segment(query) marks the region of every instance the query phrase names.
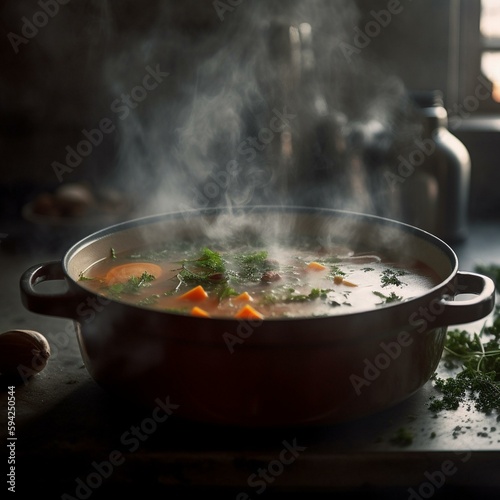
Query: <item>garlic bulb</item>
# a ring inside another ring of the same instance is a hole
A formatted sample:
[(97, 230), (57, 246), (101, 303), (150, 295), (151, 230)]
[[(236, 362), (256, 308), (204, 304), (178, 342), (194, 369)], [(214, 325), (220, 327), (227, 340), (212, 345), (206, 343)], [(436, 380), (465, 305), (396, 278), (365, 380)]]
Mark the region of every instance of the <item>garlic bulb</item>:
[(18, 378), (25, 381), (44, 369), (47, 363), (51, 353), (50, 346), (46, 338), (39, 332), (32, 330), (24, 330), (17, 329), (4, 332), (0, 334), (0, 375), (12, 378)]

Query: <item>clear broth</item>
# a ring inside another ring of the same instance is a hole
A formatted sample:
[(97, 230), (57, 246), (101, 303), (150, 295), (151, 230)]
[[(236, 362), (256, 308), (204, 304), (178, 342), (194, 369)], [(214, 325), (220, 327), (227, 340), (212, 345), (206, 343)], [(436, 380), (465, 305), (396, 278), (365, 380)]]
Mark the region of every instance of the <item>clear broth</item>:
[(438, 277), (433, 270), (419, 261), (400, 262), (382, 254), (372, 253), (357, 253), (344, 246), (326, 248), (316, 244), (257, 246), (241, 245), (229, 250), (222, 244), (195, 245), (187, 243), (175, 245), (170, 244), (116, 255), (110, 248), (110, 256), (96, 263), (80, 275), (80, 283), (85, 287), (104, 296), (142, 307), (182, 314), (212, 317), (270, 318), (327, 316), (376, 308), (421, 295), (438, 283)]

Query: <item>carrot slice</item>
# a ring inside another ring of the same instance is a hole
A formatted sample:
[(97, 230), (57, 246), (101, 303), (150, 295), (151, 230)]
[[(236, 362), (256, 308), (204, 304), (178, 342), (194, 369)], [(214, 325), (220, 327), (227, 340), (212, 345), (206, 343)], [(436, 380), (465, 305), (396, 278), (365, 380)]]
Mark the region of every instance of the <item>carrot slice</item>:
[(145, 272), (154, 276), (156, 280), (162, 273), (162, 268), (158, 265), (151, 263), (137, 263), (130, 263), (116, 266), (109, 270), (105, 277), (106, 283), (110, 285), (117, 283), (124, 283), (133, 277), (141, 277)]
[(317, 271), (321, 271), (326, 269), (326, 266), (323, 265), (317, 262), (313, 261), (308, 264), (307, 268), (311, 270)]
[(209, 313), (202, 309), (197, 306), (196, 306), (191, 309), (191, 315), (201, 317), (210, 317)]
[(355, 287), (359, 286), (358, 285), (354, 283), (344, 279), (342, 283), (343, 284), (346, 286)]
[(197, 301), (201, 301), (207, 298), (208, 296), (207, 292), (204, 289), (201, 285), (199, 285), (194, 288), (190, 290), (178, 297), (179, 299), (184, 300)]
[(344, 279), (342, 276), (338, 275), (337, 275), (335, 276), (334, 276), (333, 280), (335, 284), (344, 284), (342, 285), (353, 287), (357, 287), (358, 285), (349, 281)]
[(256, 310), (254, 308), (247, 304), (242, 308), (235, 314), (235, 318), (242, 319), (263, 319), (263, 315)]
[(233, 300), (236, 301), (240, 302), (247, 301), (253, 301), (253, 299), (248, 292), (244, 292), (234, 298)]

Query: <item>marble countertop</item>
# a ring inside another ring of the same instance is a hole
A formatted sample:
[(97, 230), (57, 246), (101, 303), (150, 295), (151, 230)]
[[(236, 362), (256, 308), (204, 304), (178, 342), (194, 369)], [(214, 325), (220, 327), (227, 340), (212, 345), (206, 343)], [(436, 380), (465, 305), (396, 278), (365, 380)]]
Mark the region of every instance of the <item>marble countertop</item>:
[[(106, 498), (112, 493), (165, 494), (172, 498), (202, 498), (211, 491), (219, 498), (246, 499), (262, 497), (285, 498), (332, 498), (334, 493), (346, 498), (360, 493), (388, 498), (429, 498), (435, 494), (464, 495), (459, 498), (491, 498), (500, 491), (500, 419), (495, 415), (486, 415), (469, 408), (433, 414), (428, 408), (429, 398), (437, 393), (431, 382), (403, 403), (373, 416), (344, 424), (311, 428), (240, 429), (183, 422), (170, 418), (161, 423), (153, 422), (148, 414), (112, 398), (92, 380), (84, 367), (71, 320), (32, 314), (22, 306), (19, 291), (19, 277), (31, 265), (61, 258), (64, 252), (59, 248), (9, 248), (5, 231), (0, 251), (3, 273), (3, 286), (0, 290), (0, 329), (24, 328), (38, 330), (48, 337), (53, 353), (45, 370), (28, 382), (15, 388), (15, 492), (49, 491), (51, 498)], [(454, 248), (458, 255), (461, 270), (473, 270), (476, 264), (500, 263), (500, 220), (472, 223), (469, 239)], [(10, 443), (7, 434), (8, 392), (4, 387), (0, 397), (0, 430), (3, 446)], [(412, 434), (411, 443), (403, 443), (397, 438), (400, 428)], [(4, 453), (3, 474), (9, 473), (8, 454)]]

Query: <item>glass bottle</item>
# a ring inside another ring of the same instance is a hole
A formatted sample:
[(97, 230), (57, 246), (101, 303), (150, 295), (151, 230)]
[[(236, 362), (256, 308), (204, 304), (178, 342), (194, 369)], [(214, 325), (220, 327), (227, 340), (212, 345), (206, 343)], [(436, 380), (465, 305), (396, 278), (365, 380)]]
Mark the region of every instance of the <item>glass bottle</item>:
[(413, 92), (410, 95), (422, 120), (422, 135), (414, 141), (414, 149), (407, 157), (408, 174), (402, 190), (404, 221), (417, 226), (450, 243), (457, 243), (467, 238), (468, 228), (468, 213), (471, 169), (471, 159), (466, 147), (448, 128), (448, 115), (444, 105), (441, 91)]

